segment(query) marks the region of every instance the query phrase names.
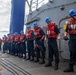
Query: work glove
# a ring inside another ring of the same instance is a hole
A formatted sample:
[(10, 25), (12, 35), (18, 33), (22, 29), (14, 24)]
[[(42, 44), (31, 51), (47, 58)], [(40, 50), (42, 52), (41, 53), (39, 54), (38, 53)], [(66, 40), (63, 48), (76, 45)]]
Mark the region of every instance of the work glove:
[(62, 38), (66, 41), (70, 39), (66, 36), (65, 36)]

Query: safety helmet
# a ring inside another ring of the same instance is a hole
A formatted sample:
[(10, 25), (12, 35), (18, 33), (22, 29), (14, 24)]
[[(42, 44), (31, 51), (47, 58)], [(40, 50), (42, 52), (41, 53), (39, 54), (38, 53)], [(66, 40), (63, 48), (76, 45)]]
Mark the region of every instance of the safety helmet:
[(50, 19), (52, 18), (47, 17), (45, 20), (46, 23), (52, 20)]
[(36, 26), (38, 26), (38, 24), (39, 23), (35, 22), (33, 24), (34, 28)]
[(6, 35), (3, 36), (6, 37)]
[(10, 33), (11, 34), (13, 34), (12, 30)]
[(28, 29), (30, 29), (32, 27), (28, 25), (27, 28)]
[(69, 15), (72, 16), (76, 16), (76, 10), (73, 9), (69, 11)]
[(15, 32), (16, 35), (19, 33)]
[(20, 32), (20, 34), (24, 33), (22, 29)]
[(8, 32), (7, 36), (11, 35), (9, 34)]

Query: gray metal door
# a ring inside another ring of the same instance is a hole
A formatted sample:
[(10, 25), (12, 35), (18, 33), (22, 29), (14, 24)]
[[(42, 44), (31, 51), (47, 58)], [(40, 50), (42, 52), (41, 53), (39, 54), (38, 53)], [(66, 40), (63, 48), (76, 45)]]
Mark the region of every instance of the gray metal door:
[(66, 21), (67, 21), (69, 17), (62, 19), (59, 24), (60, 31), (61, 37), (61, 41), (60, 39), (59, 46), (60, 54), (63, 59), (69, 59), (70, 55), (69, 49), (68, 46), (68, 41), (66, 41), (63, 39), (64, 33), (64, 25)]

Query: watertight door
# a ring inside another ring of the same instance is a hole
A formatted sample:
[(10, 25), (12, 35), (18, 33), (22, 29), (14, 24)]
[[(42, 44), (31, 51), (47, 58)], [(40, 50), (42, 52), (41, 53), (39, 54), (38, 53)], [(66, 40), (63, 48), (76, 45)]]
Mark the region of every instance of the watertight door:
[(68, 19), (64, 19), (60, 21), (60, 29), (61, 39), (59, 45), (60, 51), (61, 53), (60, 54), (63, 59), (69, 59), (70, 55), (69, 49), (68, 46), (68, 41), (70, 40), (66, 41), (64, 40), (63, 37), (64, 32), (66, 28), (66, 23), (64, 22), (68, 21)]

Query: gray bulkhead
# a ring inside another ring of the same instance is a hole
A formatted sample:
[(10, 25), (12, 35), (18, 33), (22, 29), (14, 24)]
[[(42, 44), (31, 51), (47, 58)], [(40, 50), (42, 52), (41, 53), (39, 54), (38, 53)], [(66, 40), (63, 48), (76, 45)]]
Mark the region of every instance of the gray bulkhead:
[(46, 34), (46, 27), (45, 29), (46, 25), (45, 20), (46, 17), (49, 17), (53, 20), (52, 21), (56, 22), (60, 29), (61, 36), (61, 40), (59, 41), (58, 42), (59, 47), (60, 55), (63, 59), (69, 59), (69, 54), (68, 45), (68, 41), (64, 41), (63, 38), (63, 32), (64, 34), (63, 26), (65, 23), (65, 21), (67, 21), (69, 17), (69, 16), (68, 12), (69, 14), (69, 10), (74, 9), (76, 9), (76, 0), (53, 0), (53, 2), (49, 2), (36, 10), (28, 14), (27, 22), (26, 25), (30, 25), (33, 29), (33, 22), (38, 22), (38, 23), (44, 30)]

